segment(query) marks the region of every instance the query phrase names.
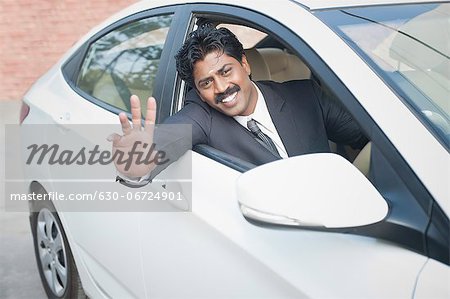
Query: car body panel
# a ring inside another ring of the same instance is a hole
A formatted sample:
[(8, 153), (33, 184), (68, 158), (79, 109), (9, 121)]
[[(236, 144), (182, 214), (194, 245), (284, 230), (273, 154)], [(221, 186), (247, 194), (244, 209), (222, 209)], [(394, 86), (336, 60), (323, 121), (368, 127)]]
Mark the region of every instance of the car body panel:
[[(74, 212), (64, 212), (59, 215), (65, 219), (66, 227), (70, 227), (71, 238), (75, 241), (71, 244), (73, 251), (77, 251), (79, 259), (85, 267), (86, 272), (103, 295), (114, 298), (121, 298), (128, 297), (145, 298), (144, 279), (142, 269), (143, 266), (139, 243), (139, 221), (134, 212), (129, 213), (123, 212), (112, 213), (102, 212), (90, 212), (86, 213)], [(97, 233), (85, 233), (94, 229)], [(98, 242), (100, 238), (103, 242)]]
[(430, 298), (430, 294), (432, 293), (434, 298), (448, 298), (448, 294), (450, 293), (450, 271), (449, 267), (441, 263), (431, 259), (429, 259), (423, 268), (420, 274), (419, 278), (417, 282), (417, 286), (414, 295), (414, 299), (423, 299)]
[[(344, 298), (411, 298), (418, 274), (428, 258), (419, 254), (402, 249), (391, 243), (368, 237), (297, 229), (256, 226), (248, 222), (241, 214), (237, 200), (235, 185), (240, 173), (192, 152), (193, 172), (192, 213), (141, 214), (143, 226), (143, 250), (148, 293), (158, 297), (168, 294), (172, 297), (190, 297), (185, 294), (197, 294), (191, 297), (264, 297), (263, 289), (269, 298), (300, 297), (305, 296), (315, 298), (333, 297)], [(286, 293), (275, 287), (263, 287), (261, 283), (269, 283), (273, 279), (276, 286), (292, 286), (287, 289), (297, 291)], [(208, 280), (208, 287), (201, 282)], [(173, 284), (180, 288), (169, 288)], [(345, 283), (339, 278), (345, 276)], [(176, 161), (174, 167), (180, 167)], [(275, 272), (276, 276), (268, 275)]]
[[(325, 9), (335, 9), (340, 8), (359, 7), (363, 6), (384, 5), (390, 5), (403, 4), (414, 3), (414, 1), (408, 0), (401, 0), (397, 1), (389, 0), (363, 0), (365, 1), (351, 0), (328, 1), (326, 0), (292, 0), (312, 10)], [(435, 2), (431, 0), (427, 0), (425, 1), (420, 1), (423, 3), (430, 3)]]

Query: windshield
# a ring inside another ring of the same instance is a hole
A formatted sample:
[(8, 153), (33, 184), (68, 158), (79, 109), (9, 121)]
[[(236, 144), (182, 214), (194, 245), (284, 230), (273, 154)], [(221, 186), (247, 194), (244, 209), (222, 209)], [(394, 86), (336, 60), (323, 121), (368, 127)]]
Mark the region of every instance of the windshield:
[(436, 137), (449, 149), (450, 137), (450, 3), (438, 4), (427, 4), (379, 6), (315, 12), (315, 14), (339, 35), (369, 64), (415, 113)]

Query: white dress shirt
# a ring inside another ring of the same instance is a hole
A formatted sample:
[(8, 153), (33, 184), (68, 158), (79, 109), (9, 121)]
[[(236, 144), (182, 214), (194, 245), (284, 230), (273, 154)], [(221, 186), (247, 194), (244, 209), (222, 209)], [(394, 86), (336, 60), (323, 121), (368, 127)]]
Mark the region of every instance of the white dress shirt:
[(248, 120), (253, 119), (257, 122), (262, 132), (272, 139), (272, 140), (276, 146), (279, 153), (282, 158), (288, 158), (287, 152), (278, 133), (269, 113), (265, 100), (263, 95), (255, 83), (252, 82), (257, 90), (257, 100), (255, 109), (254, 113), (247, 116), (235, 116), (234, 119), (240, 124), (248, 130), (247, 125)]

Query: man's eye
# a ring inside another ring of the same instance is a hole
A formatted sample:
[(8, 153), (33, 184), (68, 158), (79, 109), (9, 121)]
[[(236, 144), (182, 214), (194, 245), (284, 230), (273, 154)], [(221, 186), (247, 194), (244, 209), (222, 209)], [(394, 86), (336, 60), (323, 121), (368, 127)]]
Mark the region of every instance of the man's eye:
[(223, 70), (222, 75), (226, 76), (227, 75), (231, 72), (231, 68)]
[(208, 81), (204, 81), (201, 83), (201, 87), (203, 88), (207, 88), (211, 83), (211, 80), (206, 80)]

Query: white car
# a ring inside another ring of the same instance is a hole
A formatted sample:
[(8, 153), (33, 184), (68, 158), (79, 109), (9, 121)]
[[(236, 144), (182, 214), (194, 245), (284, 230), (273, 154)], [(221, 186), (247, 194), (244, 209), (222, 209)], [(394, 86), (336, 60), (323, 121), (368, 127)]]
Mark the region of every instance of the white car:
[[(118, 112), (129, 111), (129, 96), (134, 93), (143, 98), (153, 95), (158, 101), (158, 124), (182, 108), (187, 86), (177, 77), (174, 56), (188, 34), (204, 21), (231, 29), (243, 43), (255, 80), (283, 81), (297, 79), (314, 79), (325, 91), (333, 94), (352, 115), (371, 142), (358, 154), (338, 145), (331, 145), (336, 153), (297, 156), (256, 167), (205, 145), (196, 146), (145, 187), (136, 190), (112, 183), (124, 192), (155, 192), (169, 188), (171, 181), (166, 178), (192, 167), (187, 184), (173, 182), (172, 187), (187, 200), (174, 204), (173, 209), (182, 212), (144, 211), (69, 211), (56, 201), (30, 201), (30, 217), (38, 266), (45, 290), (50, 298), (90, 297), (102, 298), (450, 298), (449, 224), (450, 206), (450, 59), (450, 3), (438, 1), (380, 0), (294, 1), (234, 0), (147, 0), (135, 4), (112, 17), (85, 36), (47, 73), (35, 83), (24, 97), (21, 118), (22, 126), (46, 124), (65, 132), (72, 131), (75, 124), (118, 124)], [(27, 183), (30, 193), (65, 192), (59, 172), (41, 164)], [(50, 133), (45, 129), (32, 138), (45, 140)], [(111, 181), (115, 178), (114, 167), (109, 165)]]

